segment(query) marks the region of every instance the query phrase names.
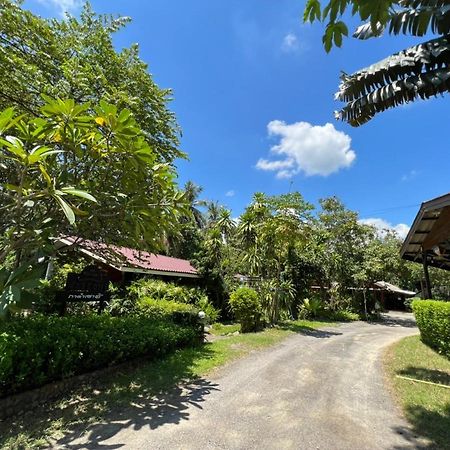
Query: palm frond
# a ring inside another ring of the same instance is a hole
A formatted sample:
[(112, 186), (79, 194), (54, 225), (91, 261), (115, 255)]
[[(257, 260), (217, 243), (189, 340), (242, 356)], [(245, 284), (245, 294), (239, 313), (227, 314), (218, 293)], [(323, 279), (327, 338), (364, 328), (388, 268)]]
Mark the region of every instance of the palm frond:
[(358, 126), (367, 122), (380, 112), (420, 98), (425, 99), (450, 91), (450, 36), (447, 35), (415, 46), (393, 55), (367, 68), (361, 70), (351, 75), (342, 74), (340, 86), (335, 98), (348, 104), (335, 114), (336, 118), (347, 122), (353, 126)]

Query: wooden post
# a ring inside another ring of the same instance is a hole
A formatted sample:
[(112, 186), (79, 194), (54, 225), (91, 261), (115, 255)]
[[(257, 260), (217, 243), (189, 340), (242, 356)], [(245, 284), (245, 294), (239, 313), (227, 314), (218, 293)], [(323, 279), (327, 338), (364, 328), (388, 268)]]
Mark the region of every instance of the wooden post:
[(423, 262), (423, 267), (425, 280), (424, 287), (424, 294), (425, 298), (430, 299), (432, 299), (431, 285), (429, 275), (428, 267), (427, 252), (423, 250), (422, 254)]

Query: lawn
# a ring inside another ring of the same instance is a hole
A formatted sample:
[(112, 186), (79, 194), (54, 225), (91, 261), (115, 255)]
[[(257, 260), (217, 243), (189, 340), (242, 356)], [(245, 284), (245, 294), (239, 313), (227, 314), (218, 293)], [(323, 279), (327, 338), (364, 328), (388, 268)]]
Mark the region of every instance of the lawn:
[[(169, 410), (166, 414), (182, 417), (182, 412), (193, 399), (177, 383), (192, 380), (196, 386), (191, 395), (200, 403), (214, 387), (205, 377), (221, 366), (255, 351), (275, 344), (297, 332), (310, 332), (326, 326), (335, 326), (337, 323), (301, 320), (303, 321), (286, 322), (279, 326), (255, 333), (233, 335), (195, 348), (182, 349), (158, 361), (142, 362), (136, 366), (122, 368), (113, 375), (105, 375), (97, 380), (96, 386), (85, 386), (59, 400), (29, 412), (19, 417), (0, 422), (0, 449), (24, 449), (48, 447), (60, 439), (57, 444), (70, 446), (71, 442), (84, 431), (91, 432), (96, 423), (114, 422), (118, 424), (132, 417), (140, 417), (139, 426), (157, 420), (152, 414), (156, 405), (165, 404)], [(231, 329), (237, 330), (235, 325), (220, 331), (226, 334)]]
[[(419, 336), (412, 336), (401, 340), (389, 348), (385, 360), (385, 366), (391, 381), (395, 396), (402, 408), (407, 419), (411, 424), (415, 433), (428, 439), (432, 443), (430, 448), (441, 449), (450, 449), (450, 361), (425, 345), (420, 340)], [(411, 381), (410, 378), (428, 382)]]

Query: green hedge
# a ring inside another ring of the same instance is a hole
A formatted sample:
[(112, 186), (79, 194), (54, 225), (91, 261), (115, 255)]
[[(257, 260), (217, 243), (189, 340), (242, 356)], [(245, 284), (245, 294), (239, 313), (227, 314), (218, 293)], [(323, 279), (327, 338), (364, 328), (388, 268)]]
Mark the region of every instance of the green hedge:
[(17, 319), (0, 324), (0, 396), (40, 386), (49, 382), (143, 356), (156, 357), (167, 353), (177, 348), (193, 344), (198, 338), (198, 332), (194, 327), (177, 325), (166, 321), (152, 321), (144, 317), (114, 317), (103, 315), (82, 317), (45, 317), (41, 316)]
[(412, 308), (421, 334), (421, 338), (423, 342), (447, 357), (450, 358), (450, 302), (430, 300), (414, 300), (412, 303)]

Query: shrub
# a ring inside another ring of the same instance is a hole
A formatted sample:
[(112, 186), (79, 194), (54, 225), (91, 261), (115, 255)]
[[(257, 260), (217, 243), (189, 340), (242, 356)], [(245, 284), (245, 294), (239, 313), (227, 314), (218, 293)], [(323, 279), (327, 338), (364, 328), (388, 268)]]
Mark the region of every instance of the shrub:
[(143, 298), (150, 298), (156, 300), (170, 301), (191, 305), (205, 312), (210, 322), (216, 322), (219, 316), (219, 311), (213, 307), (203, 290), (195, 287), (191, 288), (183, 286), (178, 286), (174, 284), (152, 279), (142, 278), (133, 282), (127, 289), (128, 294), (127, 297), (131, 303), (137, 303)]
[(250, 288), (242, 287), (231, 293), (229, 303), (232, 311), (236, 319), (241, 325), (241, 331), (244, 332), (256, 331), (262, 327), (262, 308), (260, 299), (256, 291)]
[(172, 319), (175, 314), (192, 314), (196, 316), (199, 310), (191, 305), (162, 299), (156, 300), (149, 297), (139, 298), (137, 305), (137, 313), (148, 318), (157, 319)]
[(447, 357), (450, 358), (450, 302), (430, 300), (413, 300), (412, 307), (421, 336), (423, 342)]
[(39, 386), (49, 382), (143, 356), (157, 357), (177, 348), (192, 344), (198, 337), (197, 331), (192, 327), (182, 326), (166, 321), (151, 321), (144, 317), (112, 317), (108, 315), (80, 317), (54, 317), (34, 316), (12, 320), (1, 324), (0, 329), (0, 396)]
[(304, 319), (317, 318), (323, 314), (324, 310), (324, 306), (323, 302), (319, 299), (314, 297), (310, 299), (306, 297), (303, 302), (299, 307), (298, 314), (299, 318)]
[(349, 310), (344, 309), (342, 310), (333, 311), (329, 310), (325, 310), (321, 316), (322, 318), (338, 321), (356, 321), (361, 319), (359, 314), (351, 311)]

